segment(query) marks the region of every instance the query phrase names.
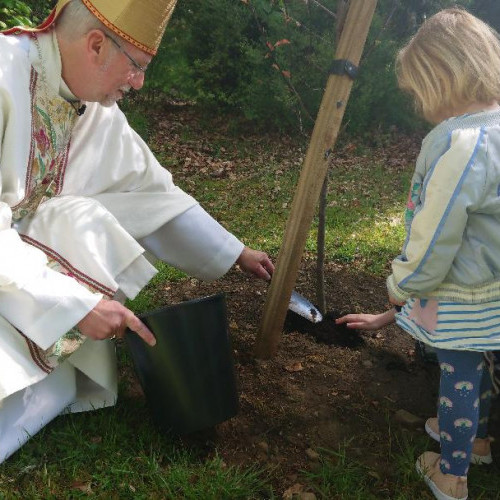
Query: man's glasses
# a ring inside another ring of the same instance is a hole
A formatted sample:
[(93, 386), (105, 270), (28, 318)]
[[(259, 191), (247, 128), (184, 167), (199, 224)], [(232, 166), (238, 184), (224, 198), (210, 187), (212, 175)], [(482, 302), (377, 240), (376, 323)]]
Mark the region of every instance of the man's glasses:
[(136, 78), (139, 74), (143, 74), (146, 72), (147, 68), (144, 67), (139, 64), (121, 45), (112, 37), (106, 34), (106, 38), (110, 39), (113, 43), (119, 50), (122, 53), (127, 57), (132, 64), (135, 69), (130, 73), (132, 73), (132, 77)]

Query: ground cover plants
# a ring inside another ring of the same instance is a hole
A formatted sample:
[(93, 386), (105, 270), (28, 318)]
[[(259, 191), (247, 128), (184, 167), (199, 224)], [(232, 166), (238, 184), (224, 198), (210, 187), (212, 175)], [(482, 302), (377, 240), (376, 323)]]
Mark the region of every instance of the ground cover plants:
[[(431, 499), (414, 470), (415, 458), (425, 449), (438, 449), (423, 432), (423, 420), (434, 413), (437, 388), (437, 368), (421, 359), (411, 340), (394, 326), (369, 334), (340, 331), (323, 340), (289, 327), (273, 360), (255, 360), (253, 348), (267, 289), (265, 282), (255, 282), (236, 269), (216, 282), (203, 283), (162, 264), (158, 275), (130, 306), (138, 312), (215, 293), (225, 292), (240, 402), (239, 415), (203, 433), (174, 439), (153, 426), (125, 344), (119, 342), (120, 398), (116, 407), (83, 414), (58, 417), (0, 468), (0, 498), (59, 498), (276, 499)], [(195, 195), (205, 208), (248, 245), (264, 249), (276, 258), (308, 138), (228, 130), (228, 121), (203, 121), (192, 107), (156, 101), (147, 107), (156, 111), (146, 120), (141, 116), (140, 129), (163, 164), (171, 170), (178, 184)], [(350, 311), (378, 312), (387, 307), (384, 283), (388, 262), (398, 251), (403, 240), (402, 214), (419, 138), (372, 133), (371, 143), (353, 138), (340, 140), (331, 168), (327, 218), (327, 258), (325, 280), (328, 309), (335, 314)], [(499, 451), (493, 443), (494, 465), (471, 470), (471, 495), (476, 499), (491, 500), (500, 498)], [(295, 289), (314, 301), (315, 229), (313, 225)], [(491, 433), (499, 439), (498, 403), (493, 410)]]

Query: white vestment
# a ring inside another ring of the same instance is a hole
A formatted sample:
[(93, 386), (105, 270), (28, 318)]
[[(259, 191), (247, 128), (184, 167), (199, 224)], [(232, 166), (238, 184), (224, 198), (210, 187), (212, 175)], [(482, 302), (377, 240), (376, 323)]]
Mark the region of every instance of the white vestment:
[(30, 35), (0, 36), (0, 463), (18, 448), (31, 436), (62, 411), (82, 411), (114, 404), (117, 396), (116, 367), (113, 344), (109, 341), (93, 341), (81, 335), (74, 327), (103, 297), (134, 296), (157, 272), (144, 255), (144, 249), (194, 276), (212, 280), (222, 275), (233, 265), (244, 245), (208, 215), (195, 200), (173, 184), (170, 173), (160, 166), (147, 146), (128, 124), (125, 117), (116, 105), (106, 108), (96, 103), (88, 103), (85, 113), (79, 117), (71, 100), (75, 99), (61, 78), (61, 61), (55, 33), (38, 34), (38, 44)]

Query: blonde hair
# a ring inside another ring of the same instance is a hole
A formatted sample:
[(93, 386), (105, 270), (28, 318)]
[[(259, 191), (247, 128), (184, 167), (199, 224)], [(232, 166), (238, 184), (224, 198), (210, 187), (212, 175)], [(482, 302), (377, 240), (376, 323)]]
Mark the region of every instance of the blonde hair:
[(463, 9), (451, 8), (439, 12), (427, 20), (403, 49), (398, 54), (396, 61), (396, 72), (400, 88), (413, 96), (416, 108), (426, 119), (432, 122), (440, 121), (444, 112), (459, 109), (471, 103), (488, 103), (500, 99), (500, 36), (489, 26)]

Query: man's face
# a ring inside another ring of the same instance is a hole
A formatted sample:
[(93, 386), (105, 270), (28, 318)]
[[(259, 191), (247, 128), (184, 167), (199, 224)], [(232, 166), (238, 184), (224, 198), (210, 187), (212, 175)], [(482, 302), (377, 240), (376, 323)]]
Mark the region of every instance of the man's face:
[(126, 42), (117, 36), (112, 38), (108, 36), (106, 38), (108, 52), (105, 61), (99, 69), (100, 74), (99, 83), (99, 95), (94, 99), (104, 106), (109, 107), (113, 105), (119, 100), (132, 88), (139, 90), (144, 85), (144, 72), (150, 62), (152, 57), (134, 46)]

